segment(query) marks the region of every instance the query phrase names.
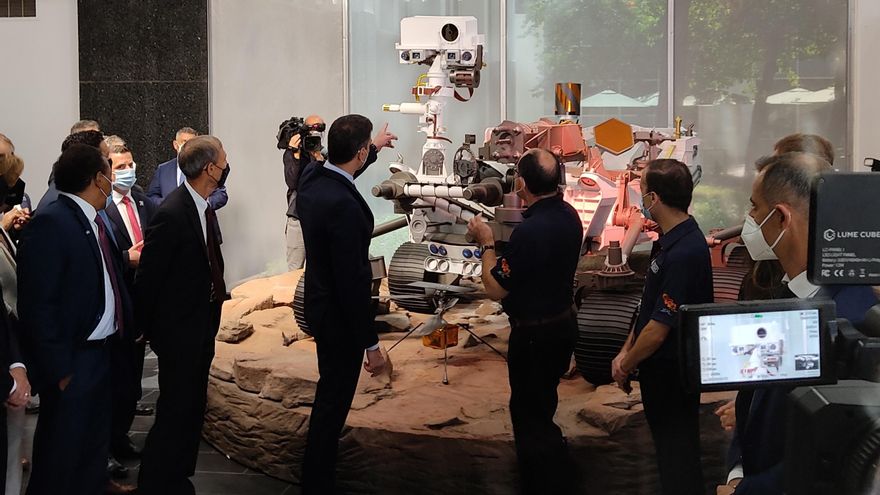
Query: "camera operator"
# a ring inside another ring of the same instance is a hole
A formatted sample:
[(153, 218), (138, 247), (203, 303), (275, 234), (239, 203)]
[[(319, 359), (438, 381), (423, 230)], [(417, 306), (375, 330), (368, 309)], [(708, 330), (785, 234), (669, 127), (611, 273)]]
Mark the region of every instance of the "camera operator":
[[(286, 237), (288, 270), (295, 270), (303, 268), (305, 261), (305, 247), (298, 215), (296, 211), (296, 198), (300, 178), (307, 165), (313, 161), (324, 162), (322, 138), (326, 124), (319, 115), (311, 115), (303, 119), (295, 117), (281, 123), (278, 135), (278, 147), (285, 149), (283, 154), (284, 176), (288, 189), (287, 194), (288, 206), (285, 233)], [(398, 139), (396, 135), (387, 132), (387, 122), (372, 141), (365, 166), (361, 169), (361, 173), (371, 164), (376, 161), (378, 153), (383, 147), (394, 148), (392, 141)]]
[[(866, 313), (877, 301), (869, 286), (837, 286), (817, 287), (807, 280), (810, 197), (812, 184), (820, 173), (831, 171), (830, 164), (818, 156), (807, 153), (786, 153), (771, 157), (753, 182), (751, 208), (745, 219), (742, 238), (752, 258), (757, 261), (778, 259), (785, 273), (783, 281), (788, 286), (780, 297), (815, 298), (833, 299), (837, 306), (837, 316), (858, 324), (863, 320)], [(736, 425), (728, 459), (729, 474), (728, 483), (717, 487), (717, 495), (783, 494), (783, 463), (785, 444), (787, 394), (792, 388), (778, 387), (739, 392), (736, 401)]]

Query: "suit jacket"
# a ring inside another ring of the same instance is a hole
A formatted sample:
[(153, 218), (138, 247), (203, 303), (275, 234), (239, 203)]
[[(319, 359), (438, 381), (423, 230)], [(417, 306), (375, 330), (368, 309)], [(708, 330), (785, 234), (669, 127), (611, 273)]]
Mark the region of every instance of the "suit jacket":
[[(31, 359), (29, 374), (37, 387), (53, 386), (72, 372), (74, 355), (95, 329), (105, 310), (103, 265), (96, 234), (79, 206), (69, 198), (60, 195), (57, 200), (43, 208), (23, 230), (18, 252), (17, 278), (18, 282), (18, 315)], [(123, 324), (128, 328), (131, 323), (131, 299), (121, 280), (118, 285), (123, 306)], [(111, 250), (109, 254), (117, 275), (122, 273), (121, 258), (111, 239)]]
[[(135, 316), (138, 327), (150, 340), (153, 347), (159, 349), (169, 341), (172, 346), (175, 340), (191, 336), (216, 335), (221, 301), (211, 301), (212, 278), (206, 243), (202, 233), (199, 217), (194, 200), (185, 186), (180, 186), (169, 195), (156, 212), (144, 235), (144, 244), (134, 283), (135, 305)], [(216, 253), (222, 271), (223, 263), (218, 240)]]
[[(129, 264), (129, 255), (128, 251), (134, 244), (124, 223), (123, 216), (129, 214), (125, 211), (121, 211), (119, 206), (113, 201), (111, 201), (105, 209), (116, 242), (121, 252), (121, 256), (125, 267), (124, 276), (126, 285), (131, 289), (133, 286), (135, 271)], [(149, 225), (156, 211), (157, 207), (146, 195), (140, 187), (136, 186), (130, 191), (140, 222), (142, 234)]]
[[(176, 156), (175, 158), (159, 165), (156, 170), (147, 191), (147, 194), (157, 207), (160, 205), (168, 195), (174, 191), (181, 185), (177, 180), (178, 160)], [(228, 202), (228, 196), (225, 186), (215, 190), (208, 198), (208, 202), (215, 211), (221, 208)]]
[(305, 316), (310, 328), (318, 341), (332, 341), (337, 344), (349, 342), (366, 349), (379, 341), (373, 328), (374, 317), (371, 298), (372, 274), (369, 259), (369, 249), (374, 219), (369, 207), (355, 187), (348, 179), (318, 163), (312, 162), (303, 173), (299, 189), (298, 210), (306, 248), (305, 297)]
[[(737, 463), (741, 463), (745, 476), (734, 492), (739, 495), (783, 494), (784, 485), (784, 464), (786, 437), (786, 425), (788, 410), (788, 396), (792, 389), (788, 387), (761, 388), (751, 391), (739, 391), (736, 401), (736, 428), (728, 456), (728, 468), (732, 469)], [(837, 306), (837, 317), (849, 319), (855, 326), (861, 324), (867, 312), (877, 301), (870, 286), (829, 286), (822, 287), (815, 297), (834, 300)]]

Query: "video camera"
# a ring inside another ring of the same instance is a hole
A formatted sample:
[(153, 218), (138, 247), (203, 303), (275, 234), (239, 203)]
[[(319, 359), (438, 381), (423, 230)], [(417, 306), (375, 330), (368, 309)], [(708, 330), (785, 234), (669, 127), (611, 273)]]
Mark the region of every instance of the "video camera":
[(277, 136), (277, 145), (278, 149), (285, 149), (289, 148), (289, 142), (294, 135), (300, 135), (300, 148), (304, 151), (308, 152), (319, 151), (322, 149), (322, 134), (326, 128), (326, 124), (322, 122), (315, 124), (306, 124), (305, 119), (298, 117), (292, 117), (280, 124)]
[[(823, 297), (824, 289), (813, 300), (796, 299), (682, 306), (680, 313), (682, 372), (686, 387), (693, 391), (749, 390), (759, 387), (782, 387), (791, 389), (786, 427), (785, 492), (792, 494), (855, 494), (880, 493), (880, 305), (873, 306), (857, 329), (847, 320), (837, 318), (835, 302)], [(831, 288), (835, 285), (880, 285), (880, 221), (871, 215), (852, 215), (853, 211), (877, 211), (880, 204), (880, 174), (824, 174), (814, 183), (811, 203), (808, 278), (815, 284)]]

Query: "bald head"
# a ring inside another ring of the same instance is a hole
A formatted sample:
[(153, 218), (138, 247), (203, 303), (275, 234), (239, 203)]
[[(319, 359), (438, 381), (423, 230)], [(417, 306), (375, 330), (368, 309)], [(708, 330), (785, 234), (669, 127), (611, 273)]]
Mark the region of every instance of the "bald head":
[(312, 125), (316, 124), (325, 123), (324, 121), (320, 116), (316, 115), (309, 115), (309, 116), (305, 118), (304, 123), (307, 125)]
[(560, 172), (557, 159), (552, 153), (544, 149), (535, 148), (528, 151), (519, 159), (516, 166), (518, 174), (524, 179), (525, 185), (532, 194), (538, 196), (556, 192), (560, 182)]

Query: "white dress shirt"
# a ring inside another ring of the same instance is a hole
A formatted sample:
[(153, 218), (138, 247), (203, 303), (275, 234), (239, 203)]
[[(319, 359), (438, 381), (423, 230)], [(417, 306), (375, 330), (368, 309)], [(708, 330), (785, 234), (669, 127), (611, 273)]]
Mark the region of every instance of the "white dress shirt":
[(788, 285), (788, 289), (798, 298), (807, 299), (814, 297), (821, 288), (809, 282), (806, 271), (799, 273), (794, 279), (789, 279), (788, 275), (784, 276), (782, 281)]
[(182, 184), (185, 180), (182, 174), (182, 170), (180, 168), (178, 162), (178, 166), (176, 168), (176, 178), (178, 186)]
[(123, 202), (124, 197), (128, 197), (130, 206), (134, 211), (134, 216), (138, 224), (138, 227), (142, 227), (136, 205), (136, 202), (132, 196), (130, 190), (124, 195), (118, 192), (114, 189), (112, 193), (112, 199), (119, 211), (129, 236), (133, 244), (135, 239), (127, 209), (128, 208)]
[(93, 332), (89, 335), (88, 340), (101, 340), (113, 334), (117, 331), (116, 325), (115, 304), (115, 299), (109, 273), (104, 258), (95, 220), (97, 212), (93, 206), (78, 196), (63, 192), (58, 193), (73, 200), (80, 208), (88, 220), (92, 230), (86, 232), (87, 235), (93, 235), (96, 241), (99, 251), (102, 267), (104, 282), (104, 312)]
[(208, 206), (209, 206), (207, 200), (194, 190), (188, 181), (184, 181), (185, 186), (194, 200), (198, 213), (203, 236), (203, 238), (207, 246), (206, 219), (205, 212)]

